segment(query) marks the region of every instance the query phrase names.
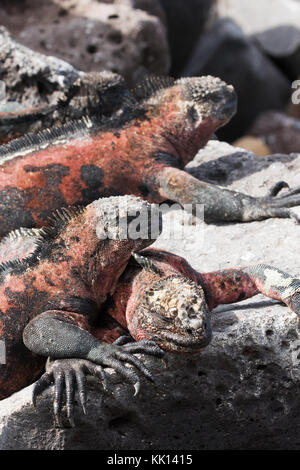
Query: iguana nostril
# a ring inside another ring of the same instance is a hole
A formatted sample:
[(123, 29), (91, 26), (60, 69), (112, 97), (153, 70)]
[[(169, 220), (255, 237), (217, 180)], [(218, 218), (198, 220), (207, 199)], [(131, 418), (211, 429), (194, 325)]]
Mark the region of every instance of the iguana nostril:
[(188, 334), (192, 334), (193, 332), (193, 330), (189, 328), (186, 330)]

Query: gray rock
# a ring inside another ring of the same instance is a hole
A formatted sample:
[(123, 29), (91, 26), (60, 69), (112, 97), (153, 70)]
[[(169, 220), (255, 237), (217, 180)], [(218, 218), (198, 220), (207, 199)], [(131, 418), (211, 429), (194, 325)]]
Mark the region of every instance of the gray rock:
[(257, 42), (263, 51), (274, 59), (282, 68), (293, 79), (297, 78), (300, 72), (300, 3), (296, 0), (272, 0), (272, 5), (269, 0), (253, 0), (250, 2), (247, 0), (220, 0), (217, 5), (217, 12), (220, 17), (230, 17), (240, 25), (245, 33), (252, 36)]
[(154, 16), (157, 16), (165, 26), (167, 22), (165, 13), (163, 9), (159, 0), (106, 0), (106, 3), (111, 3), (130, 6), (131, 8), (138, 9), (145, 11)]
[[(291, 80), (294, 80), (298, 78), (300, 71), (300, 28), (288, 25), (279, 26), (254, 35), (253, 37), (262, 50), (275, 61), (278, 66), (288, 75)], [(300, 4), (298, 9), (300, 14)]]
[[(169, 354), (163, 359), (143, 358), (156, 377), (156, 385), (143, 382), (140, 395), (133, 398), (133, 389), (111, 371), (109, 381), (113, 394), (105, 393), (102, 400), (102, 387), (93, 380), (89, 382), (87, 416), (82, 415), (76, 406), (76, 429), (55, 429), (51, 413), (51, 390), (40, 398), (36, 412), (30, 402), (31, 386), (0, 402), (0, 449), (7, 449), (201, 449), (300, 449), (299, 433), (300, 381), (299, 354), (300, 346), (298, 317), (286, 307), (260, 295), (237, 304), (218, 307), (212, 314), (213, 341), (202, 353), (194, 356)], [(185, 225), (184, 238), (166, 236), (174, 215), (179, 222), (181, 213), (178, 209), (165, 215), (165, 229), (155, 246), (167, 249), (186, 257), (195, 268), (204, 272), (236, 266), (267, 262), (300, 277), (299, 261), (296, 255), (299, 250), (299, 228), (290, 220), (273, 219), (245, 224)], [(190, 167), (194, 168), (226, 158), (233, 163), (227, 165), (227, 187), (262, 196), (275, 181), (285, 179), (292, 186), (299, 183), (300, 155), (259, 158), (222, 142), (212, 141), (200, 152)], [(242, 162), (240, 169), (236, 163), (240, 158)]]
[[(221, 185), (230, 187), (235, 181), (247, 178), (251, 175), (255, 178), (259, 178), (258, 173), (262, 171), (275, 163), (286, 164), (293, 162), (297, 158), (297, 154), (286, 154), (288, 155), (278, 154), (271, 155), (261, 158), (259, 158), (251, 152), (235, 146), (222, 142), (211, 140), (204, 148), (200, 150), (192, 162), (186, 166), (186, 170), (191, 174), (197, 178), (212, 183), (217, 183)], [(255, 183), (255, 179), (253, 179), (253, 188), (252, 190), (254, 197), (257, 190)], [(295, 180), (293, 184), (297, 184), (297, 178)], [(280, 174), (278, 173), (278, 177), (280, 180)], [(232, 188), (239, 190), (239, 188)]]
[(237, 114), (226, 127), (218, 132), (218, 136), (223, 139), (232, 141), (243, 135), (257, 115), (268, 109), (283, 109), (287, 103), (291, 93), (291, 86), (288, 80), (283, 74), (260, 50), (243, 32), (239, 26), (229, 19), (222, 19), (215, 22), (207, 32), (200, 39), (183, 72), (183, 76), (202, 75), (210, 74), (218, 76), (235, 87), (239, 101)]
[[(39, 19), (39, 27), (37, 28), (35, 23), (28, 21), (18, 33), (17, 38), (23, 44), (43, 53), (53, 55), (67, 61), (79, 70), (92, 71), (110, 70), (121, 74), (133, 84), (141, 77), (148, 73), (163, 75), (168, 73), (170, 61), (165, 27), (158, 17), (143, 10), (131, 7), (138, 5), (147, 7), (146, 2), (137, 1), (101, 2), (93, 0), (83, 2), (79, 1), (73, 2), (64, 9), (65, 14), (51, 21), (46, 17), (40, 21), (40, 10), (35, 8), (32, 15)], [(159, 6), (155, 7), (156, 1), (151, 10), (160, 11)]]
[(0, 26), (0, 80), (4, 82), (6, 86), (6, 95), (9, 100), (16, 101), (26, 107), (31, 107), (43, 103), (56, 102), (57, 98), (79, 77), (79, 72), (66, 62), (51, 56), (47, 56), (35, 52), (20, 44), (13, 39), (5, 28)]
[[(247, 0), (218, 0), (215, 10), (218, 16), (222, 18), (231, 18), (239, 24), (246, 34), (250, 35), (262, 32), (279, 26), (288, 25), (295, 26), (296, 28), (300, 28), (300, 17), (299, 13), (300, 9), (299, 0), (251, 0), (251, 3)], [(282, 47), (279, 43), (276, 47)]]

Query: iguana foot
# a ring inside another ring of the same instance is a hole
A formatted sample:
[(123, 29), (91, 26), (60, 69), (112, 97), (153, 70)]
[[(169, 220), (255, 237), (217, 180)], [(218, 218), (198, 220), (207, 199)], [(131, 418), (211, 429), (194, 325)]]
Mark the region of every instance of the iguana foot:
[(171, 167), (167, 167), (156, 175), (156, 183), (163, 198), (178, 202), (183, 206), (190, 204), (200, 204), (204, 206), (204, 220), (207, 222), (217, 222), (224, 221), (228, 222), (237, 221), (243, 222), (258, 221), (270, 218), (291, 218), (300, 224), (300, 217), (289, 208), (296, 206), (300, 206), (300, 187), (286, 191), (283, 195), (278, 195), (283, 188), (289, 188), (286, 182), (280, 181), (273, 186), (266, 196), (262, 197), (254, 197), (214, 185), (197, 179), (184, 171)]
[(280, 181), (273, 185), (266, 196), (258, 198), (246, 197), (241, 197), (243, 209), (243, 221), (249, 221), (260, 220), (268, 218), (292, 218), (298, 225), (300, 222), (300, 217), (290, 209), (291, 207), (300, 206), (300, 187), (290, 189), (281, 195), (279, 195), (282, 189), (290, 187), (285, 181)]
[(54, 384), (54, 397), (53, 406), (55, 422), (58, 427), (61, 427), (61, 413), (63, 402), (63, 396), (64, 390), (66, 397), (66, 411), (70, 426), (74, 427), (74, 398), (76, 389), (83, 412), (86, 414), (86, 375), (91, 375), (102, 379), (104, 389), (107, 389), (107, 382), (105, 373), (102, 367), (87, 360), (79, 359), (59, 359), (52, 361), (49, 357), (46, 367), (46, 371), (42, 376), (35, 384), (33, 391), (33, 403), (36, 407), (36, 400), (39, 395), (52, 384)]
[(149, 380), (154, 382), (154, 378), (149, 370), (139, 359), (134, 356), (135, 353), (144, 353), (159, 357), (163, 357), (164, 353), (154, 341), (144, 340), (137, 342), (132, 342), (131, 338), (127, 336), (121, 336), (113, 345), (106, 345), (109, 349), (109, 353), (105, 355), (101, 349), (101, 359), (102, 365), (83, 359), (64, 359), (48, 360), (46, 366), (46, 371), (42, 376), (35, 384), (33, 391), (33, 404), (36, 406), (37, 397), (52, 384), (54, 384), (54, 397), (53, 406), (56, 425), (61, 427), (61, 413), (63, 402), (63, 395), (65, 390), (66, 402), (66, 410), (68, 419), (71, 426), (74, 426), (74, 397), (76, 389), (84, 415), (86, 412), (86, 376), (91, 375), (101, 379), (105, 390), (107, 390), (107, 383), (105, 371), (102, 367), (110, 367), (124, 376), (127, 380), (133, 384), (135, 392), (134, 397), (139, 392), (140, 386), (140, 377), (133, 369), (125, 366), (124, 362), (132, 365), (141, 372)]
[(96, 348), (94, 352), (89, 355), (89, 359), (101, 364), (106, 367), (110, 367), (114, 369), (126, 378), (130, 382), (134, 385), (135, 395), (137, 395), (140, 389), (140, 379), (136, 372), (131, 368), (126, 367), (124, 363), (130, 364), (140, 371), (146, 378), (152, 382), (154, 382), (154, 378), (152, 374), (140, 359), (139, 359), (133, 355), (137, 353), (143, 353), (158, 357), (162, 357), (164, 355), (164, 351), (153, 341), (149, 340), (143, 340), (136, 342), (132, 340), (129, 336), (121, 336), (112, 345), (105, 345), (110, 348), (106, 350), (103, 349), (103, 344), (101, 349)]
[[(280, 181), (273, 185), (269, 192), (267, 196), (261, 198), (263, 205), (267, 205), (267, 210), (269, 210), (272, 217), (277, 217), (290, 218), (294, 219), (296, 223), (300, 223), (300, 217), (288, 208), (293, 207), (300, 205), (300, 186), (291, 190), (288, 184), (284, 181)], [(278, 195), (284, 187), (290, 189), (284, 193), (283, 195), (279, 196)]]

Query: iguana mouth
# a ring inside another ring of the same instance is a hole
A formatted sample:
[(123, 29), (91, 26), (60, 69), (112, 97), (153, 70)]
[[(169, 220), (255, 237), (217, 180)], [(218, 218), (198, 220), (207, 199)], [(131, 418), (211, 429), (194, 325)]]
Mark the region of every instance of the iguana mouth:
[(198, 337), (192, 334), (181, 335), (167, 331), (160, 331), (159, 335), (154, 335), (152, 339), (156, 341), (166, 340), (171, 343), (184, 348), (188, 348), (190, 350), (199, 350), (204, 348), (210, 343), (211, 339), (211, 331), (210, 327), (206, 329), (204, 336)]
[(229, 100), (221, 104), (215, 113), (220, 121), (224, 123), (221, 125), (225, 125), (236, 113), (237, 109), (237, 101), (236, 96), (233, 95)]

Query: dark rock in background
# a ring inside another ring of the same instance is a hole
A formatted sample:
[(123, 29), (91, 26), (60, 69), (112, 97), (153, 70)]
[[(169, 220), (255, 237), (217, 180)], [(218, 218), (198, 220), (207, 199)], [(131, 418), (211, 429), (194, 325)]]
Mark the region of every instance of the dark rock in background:
[[(253, 37), (264, 52), (273, 59), (276, 64), (282, 69), (291, 80), (295, 80), (298, 76), (300, 72), (300, 29), (293, 26), (285, 25), (287, 26), (280, 26), (255, 34)], [(300, 14), (300, 6), (299, 8), (299, 16)]]
[(186, 1), (180, 0), (160, 0), (161, 4), (164, 9), (167, 18), (168, 34), (172, 63), (170, 74), (175, 77), (180, 76), (186, 62), (199, 38), (203, 32), (212, 14), (215, 0), (190, 0)]
[(219, 0), (216, 8), (218, 17), (229, 17), (238, 23), (246, 34), (254, 39), (264, 53), (273, 59), (291, 79), (295, 79), (300, 73), (300, 2), (296, 0)]
[(248, 133), (253, 136), (260, 137), (267, 144), (271, 151), (271, 153), (300, 153), (300, 120), (290, 117), (283, 113), (270, 111), (264, 113), (258, 117), (251, 128)]
[(201, 37), (183, 72), (184, 76), (212, 74), (220, 77), (235, 87), (239, 101), (237, 114), (226, 127), (218, 132), (218, 136), (222, 139), (232, 141), (241, 136), (252, 123), (256, 116), (267, 109), (284, 109), (291, 93), (291, 86), (289, 81), (284, 75), (260, 50), (243, 32), (237, 24), (228, 19), (222, 19), (213, 23), (209, 30)]
[[(153, 0), (152, 6), (145, 0), (115, 0), (99, 2), (95, 0), (89, 0), (85, 2), (64, 0), (49, 1), (43, 0), (23, 0), (21, 9), (20, 2), (15, 0), (8, 2), (4, 0), (0, 6), (0, 22), (9, 29), (18, 41), (34, 50), (66, 60), (79, 70), (88, 71), (110, 70), (121, 74), (128, 80), (133, 83), (148, 73), (163, 75), (168, 73), (170, 64), (165, 25), (152, 13), (157, 12), (163, 19), (163, 13), (158, 2)], [(144, 10), (149, 9), (151, 14)]]

